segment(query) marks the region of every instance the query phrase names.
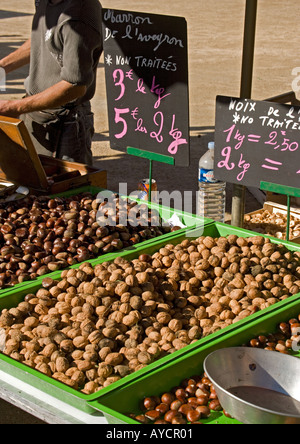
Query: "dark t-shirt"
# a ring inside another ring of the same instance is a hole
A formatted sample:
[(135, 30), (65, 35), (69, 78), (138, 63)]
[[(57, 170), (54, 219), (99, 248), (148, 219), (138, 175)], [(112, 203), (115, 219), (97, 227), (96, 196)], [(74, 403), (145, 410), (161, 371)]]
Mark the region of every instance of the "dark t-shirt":
[(102, 18), (101, 5), (98, 0), (65, 0), (55, 5), (48, 0), (36, 0), (36, 11), (33, 21), (31, 41), (31, 52), (29, 77), (25, 81), (25, 88), (29, 95), (37, 94), (63, 80), (75, 85), (84, 85), (88, 88), (85, 96), (79, 99), (74, 103), (79, 104), (92, 99), (95, 93), (96, 83), (96, 71), (103, 48), (102, 37)]

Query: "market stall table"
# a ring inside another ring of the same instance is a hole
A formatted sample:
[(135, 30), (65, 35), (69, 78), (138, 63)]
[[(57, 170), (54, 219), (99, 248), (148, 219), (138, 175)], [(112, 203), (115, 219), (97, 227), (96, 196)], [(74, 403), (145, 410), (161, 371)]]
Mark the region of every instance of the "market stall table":
[(48, 424), (108, 424), (107, 420), (101, 413), (96, 411), (92, 414), (86, 413), (73, 407), (69, 404), (65, 403), (26, 383), (2, 371), (0, 366), (0, 398), (18, 408), (43, 421)]

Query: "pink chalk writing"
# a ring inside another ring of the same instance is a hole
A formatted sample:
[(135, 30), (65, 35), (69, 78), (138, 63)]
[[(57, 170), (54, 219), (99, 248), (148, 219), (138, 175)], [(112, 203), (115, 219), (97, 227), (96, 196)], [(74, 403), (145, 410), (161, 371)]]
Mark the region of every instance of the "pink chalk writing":
[[(159, 144), (163, 143), (165, 138), (164, 134), (168, 134), (172, 141), (165, 149), (172, 155), (176, 155), (180, 147), (189, 143), (176, 123), (176, 114), (167, 115), (162, 111), (155, 111), (160, 108), (162, 103), (172, 93), (166, 93), (166, 89), (161, 85), (156, 76), (153, 75), (151, 87), (147, 86), (142, 76), (136, 80), (136, 85), (135, 92), (137, 95), (148, 96), (152, 95), (155, 99), (153, 107), (154, 111), (152, 122), (148, 119), (146, 123), (143, 113), (139, 106), (130, 108), (125, 106), (124, 108), (118, 107), (114, 108), (115, 114), (114, 120), (118, 127), (117, 133), (113, 135), (117, 139), (123, 139), (128, 133), (129, 129), (137, 133), (145, 134)], [(132, 85), (133, 75), (132, 70), (127, 72), (117, 68), (113, 73), (113, 79), (117, 94), (115, 100), (124, 102), (127, 92), (132, 96), (132, 88), (127, 90), (128, 82)], [(135, 122), (134, 127), (130, 123), (130, 119)]]
[(171, 143), (168, 149), (168, 152), (173, 155), (177, 154), (179, 146), (188, 144), (188, 142), (186, 139), (182, 138), (182, 132), (177, 129), (179, 128), (175, 128), (175, 121), (176, 117), (177, 116), (173, 115), (173, 119), (171, 131), (168, 133), (174, 138), (174, 142)]
[(131, 112), (131, 116), (132, 116), (134, 120), (138, 120), (139, 108), (137, 107)]
[(268, 169), (270, 170), (279, 171), (279, 169), (278, 167), (283, 165), (283, 163), (281, 162), (275, 161), (267, 158), (266, 157), (265, 162), (270, 164), (272, 165), (262, 165), (262, 168)]
[(138, 131), (143, 133), (148, 134), (148, 133), (147, 129), (143, 126), (144, 122), (143, 124), (143, 120), (144, 119), (140, 118), (137, 123), (137, 127), (136, 127), (135, 131)]
[(277, 145), (276, 139), (278, 134), (277, 133), (275, 130), (274, 132), (270, 133), (269, 139), (270, 140), (264, 143), (267, 145)]
[(127, 130), (128, 128), (126, 120), (122, 117), (120, 116), (130, 112), (130, 109), (128, 108), (123, 109), (115, 108), (115, 122), (116, 124), (120, 123), (123, 125), (123, 129), (119, 134), (115, 134), (115, 138), (120, 139), (121, 139), (127, 134)]
[(161, 134), (163, 130), (164, 124), (164, 116), (162, 112), (157, 112), (154, 116), (154, 124), (159, 128), (158, 132), (153, 131), (153, 132), (150, 133), (150, 137), (157, 140), (158, 143), (162, 143), (163, 141), (163, 137)]
[(138, 88), (137, 88), (136, 92), (141, 92), (143, 94), (147, 94), (146, 90), (144, 86), (144, 80), (140, 78), (138, 81), (138, 85), (137, 83)]
[[(245, 135), (241, 135), (239, 131), (240, 130), (237, 130), (234, 136), (234, 140), (235, 140), (239, 142), (235, 145), (235, 149), (238, 150), (240, 149), (245, 139)], [(230, 143), (232, 137), (235, 129), (236, 127), (236, 125), (231, 126), (229, 129), (224, 131), (224, 133), (228, 133), (226, 140), (227, 143)]]
[(116, 87), (120, 87), (120, 95), (114, 100), (117, 101), (118, 101), (122, 99), (125, 93), (125, 91), (124, 78), (125, 78), (123, 70), (119, 69), (117, 69), (113, 72), (113, 76), (115, 84)]
[(242, 181), (243, 180), (245, 175), (251, 166), (251, 164), (246, 162), (244, 159), (244, 155), (242, 154), (241, 153), (240, 161), (238, 165), (243, 171), (242, 172), (238, 174), (237, 179), (238, 181)]
[(170, 93), (168, 94), (163, 95), (165, 91), (165, 88), (160, 87), (160, 85), (158, 84), (156, 84), (156, 78), (154, 75), (151, 89), (151, 93), (156, 94), (158, 97), (158, 99), (154, 106), (155, 108), (156, 109), (160, 107), (161, 103), (162, 100), (171, 95)]
[[(272, 131), (269, 136), (269, 140), (264, 143), (268, 145), (274, 146), (274, 150), (278, 150), (279, 149), (283, 152), (288, 151), (293, 152), (297, 151), (299, 147), (299, 143), (297, 142), (291, 142), (291, 140), (285, 137), (282, 142), (278, 141), (278, 137), (280, 136), (277, 131)], [(281, 131), (281, 137), (286, 135), (286, 131)]]
[(128, 79), (133, 80), (133, 76), (134, 72), (132, 68), (131, 70), (126, 73), (126, 78), (130, 78)]
[[(232, 160), (232, 149), (239, 150), (246, 141), (250, 144), (255, 143), (257, 144), (261, 142), (262, 138), (259, 134), (242, 134), (235, 124), (228, 129), (223, 131), (226, 135), (226, 143), (230, 143), (233, 142), (233, 148), (229, 146), (224, 147), (220, 154), (225, 158), (216, 165), (220, 169), (224, 168), (229, 171), (230, 171), (237, 167), (243, 170), (237, 176), (237, 181), (242, 181), (245, 175), (252, 165), (244, 159), (244, 154), (241, 154), (240, 160), (237, 166)], [(272, 131), (269, 135), (268, 140), (264, 141), (264, 144), (272, 147), (272, 150), (279, 150), (282, 152), (296, 152), (299, 148), (299, 142), (293, 142), (288, 138), (282, 136), (286, 136), (286, 131)], [(283, 162), (276, 161), (266, 157), (261, 168), (274, 171), (279, 171), (280, 167), (283, 166)], [(300, 175), (300, 170), (296, 173)], [(238, 144), (234, 145), (237, 140)]]
[[(233, 170), (236, 166), (234, 162), (230, 162), (232, 152), (232, 148), (228, 146), (223, 149), (221, 155), (226, 158), (225, 159), (224, 161), (220, 161), (218, 164), (218, 168), (224, 168), (228, 170), (229, 171)], [(250, 168), (251, 164), (246, 162), (246, 160), (244, 160), (244, 154), (241, 154), (240, 159), (237, 167), (243, 170), (237, 175), (237, 180), (240, 182), (244, 179), (245, 175)]]
[(222, 156), (225, 157), (225, 160), (218, 163), (218, 168), (225, 168), (229, 171), (234, 169), (235, 168), (235, 164), (232, 162), (229, 166), (229, 163), (231, 155), (231, 147), (227, 146), (229, 147), (225, 147), (222, 151)]
[(248, 137), (248, 141), (252, 143), (259, 143), (261, 139), (261, 136), (252, 134), (251, 133)]

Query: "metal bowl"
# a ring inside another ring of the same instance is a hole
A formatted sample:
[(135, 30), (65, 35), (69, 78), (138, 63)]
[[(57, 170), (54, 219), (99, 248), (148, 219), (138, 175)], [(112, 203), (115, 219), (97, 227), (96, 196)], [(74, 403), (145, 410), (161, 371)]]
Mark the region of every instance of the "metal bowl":
[(300, 359), (298, 358), (276, 352), (244, 347), (221, 349), (209, 355), (204, 362), (204, 370), (213, 384), (222, 407), (235, 419), (245, 424), (300, 424)]

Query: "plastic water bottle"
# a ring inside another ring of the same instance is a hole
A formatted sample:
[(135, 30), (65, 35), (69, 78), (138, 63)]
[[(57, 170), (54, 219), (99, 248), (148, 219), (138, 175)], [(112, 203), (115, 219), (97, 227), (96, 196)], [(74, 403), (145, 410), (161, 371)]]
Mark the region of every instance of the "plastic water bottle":
[(208, 146), (208, 151), (201, 158), (199, 162), (199, 175), (198, 179), (199, 183), (198, 200), (198, 205), (197, 212), (200, 216), (212, 219), (218, 222), (224, 222), (225, 218), (226, 196), (226, 183), (215, 179), (214, 176), (214, 153), (215, 145), (212, 141)]

